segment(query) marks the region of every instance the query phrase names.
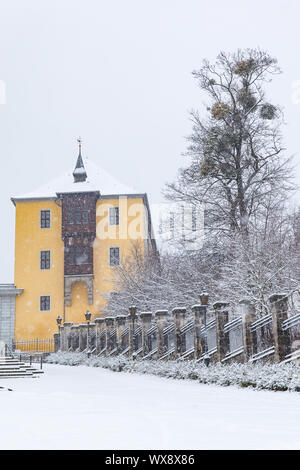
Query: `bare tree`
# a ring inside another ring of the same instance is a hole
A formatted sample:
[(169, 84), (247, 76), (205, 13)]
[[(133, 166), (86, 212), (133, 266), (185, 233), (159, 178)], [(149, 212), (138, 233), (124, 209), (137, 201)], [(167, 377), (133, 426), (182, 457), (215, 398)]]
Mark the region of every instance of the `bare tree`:
[(264, 208), (265, 200), (271, 197), (277, 201), (286, 195), (286, 191), (290, 189), (289, 180), (291, 172), (281, 141), (280, 126), (282, 119), (280, 108), (266, 101), (264, 85), (280, 72), (276, 60), (263, 51), (248, 49), (232, 54), (220, 53), (214, 65), (205, 60), (200, 70), (192, 72), (199, 86), (208, 96), (210, 100), (207, 117), (203, 118), (198, 111), (190, 112), (194, 130), (188, 139), (189, 143), (187, 154), (191, 159), (191, 163), (187, 168), (181, 169), (177, 182), (168, 185), (165, 193), (169, 199), (186, 201), (205, 204), (205, 229), (226, 233), (239, 232), (246, 237), (253, 219)]

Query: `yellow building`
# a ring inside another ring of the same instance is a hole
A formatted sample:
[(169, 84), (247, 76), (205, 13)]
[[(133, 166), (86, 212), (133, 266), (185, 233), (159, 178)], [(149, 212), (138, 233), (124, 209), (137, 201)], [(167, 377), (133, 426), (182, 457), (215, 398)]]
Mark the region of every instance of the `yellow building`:
[(143, 250), (155, 250), (155, 242), (151, 234), (151, 217), (146, 193), (139, 193), (119, 183), (89, 160), (81, 156), (81, 145), (79, 141), (79, 153), (75, 169), (60, 177), (35, 192), (12, 198), (16, 211), (15, 238), (15, 285), (24, 292), (16, 298), (15, 325), (15, 341), (36, 338), (49, 338), (57, 331), (56, 318), (60, 316), (67, 322), (82, 322), (87, 309), (91, 311), (94, 318), (100, 316), (105, 303), (102, 294), (110, 292), (113, 288), (113, 269), (123, 261), (130, 252), (133, 243), (140, 243)]

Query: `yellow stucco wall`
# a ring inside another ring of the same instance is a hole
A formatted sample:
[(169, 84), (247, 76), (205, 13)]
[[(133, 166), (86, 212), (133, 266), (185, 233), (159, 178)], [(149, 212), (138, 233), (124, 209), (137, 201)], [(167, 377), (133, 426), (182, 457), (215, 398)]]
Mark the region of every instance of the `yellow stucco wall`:
[[(101, 316), (101, 309), (106, 303), (100, 293), (112, 291), (113, 285), (109, 280), (113, 274), (113, 269), (109, 265), (109, 248), (113, 246), (120, 246), (120, 258), (124, 260), (129, 253), (133, 242), (137, 239), (144, 246), (143, 238), (146, 227), (144, 223), (145, 209), (142, 198), (114, 199), (101, 199), (97, 201), (96, 214), (97, 234), (94, 244), (94, 305), (88, 305), (86, 288), (83, 283), (75, 283), (72, 288), (72, 307), (64, 307), (63, 303), (64, 291), (64, 260), (63, 243), (61, 237), (61, 208), (53, 201), (40, 201), (16, 202), (15, 272), (15, 283), (18, 288), (24, 289), (23, 293), (16, 298), (15, 340), (38, 338), (49, 338), (57, 331), (56, 322), (56, 316), (65, 316), (65, 321), (78, 322), (84, 322), (84, 314), (87, 309), (91, 311), (94, 317)], [(120, 205), (120, 226), (108, 226), (108, 207)], [(39, 221), (41, 209), (51, 209), (51, 229), (41, 229)], [(51, 250), (51, 270), (40, 270), (40, 250)], [(51, 295), (51, 312), (41, 312), (39, 309), (40, 295)], [(128, 213), (128, 224), (124, 223)]]
[[(42, 338), (48, 338), (54, 333), (57, 314), (62, 312), (63, 284), (63, 243), (60, 235), (61, 231), (61, 208), (56, 205), (54, 201), (37, 201), (35, 202), (20, 202), (16, 204), (16, 225), (15, 248), (15, 284), (24, 290), (22, 294), (16, 298), (15, 333), (15, 339)], [(40, 270), (40, 250), (51, 250), (51, 270)], [(51, 228), (40, 229), (40, 213), (41, 209), (51, 209)], [(51, 311), (40, 312), (40, 295), (51, 295)]]

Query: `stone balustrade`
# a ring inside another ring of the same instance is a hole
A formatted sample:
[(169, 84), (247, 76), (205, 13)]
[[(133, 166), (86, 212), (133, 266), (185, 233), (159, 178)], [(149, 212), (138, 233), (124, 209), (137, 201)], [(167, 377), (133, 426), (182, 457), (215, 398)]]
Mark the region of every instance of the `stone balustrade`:
[[(269, 299), (270, 313), (260, 318), (256, 318), (254, 306), (246, 299), (240, 300), (240, 316), (229, 321), (229, 313), (230, 305), (225, 302), (215, 302), (208, 316), (208, 306), (200, 304), (193, 305), (189, 311), (185, 307), (174, 308), (171, 315), (165, 310), (157, 310), (154, 315), (150, 312), (140, 312), (138, 315), (136, 307), (129, 307), (129, 315), (121, 315), (95, 319), (88, 327), (86, 323), (75, 325), (69, 322), (65, 322), (54, 336), (55, 340), (55, 350), (72, 351), (86, 351), (89, 344), (92, 354), (105, 356), (112, 355), (124, 355), (128, 357), (167, 358), (192, 358), (199, 361), (228, 363), (236, 361), (243, 362), (260, 360), (278, 362), (300, 357), (300, 350), (294, 351), (291, 355), (291, 340), (289, 328), (299, 327), (299, 341), (300, 339), (300, 315), (296, 315), (294, 321), (289, 321), (287, 296), (283, 294), (274, 294)], [(269, 343), (261, 342), (266, 335), (266, 331), (269, 336)], [(168, 356), (169, 343), (173, 345), (172, 355)], [(139, 348), (134, 347), (138, 336)], [(92, 342), (88, 342), (88, 329), (90, 338), (94, 338)], [(171, 334), (171, 341), (166, 337)]]

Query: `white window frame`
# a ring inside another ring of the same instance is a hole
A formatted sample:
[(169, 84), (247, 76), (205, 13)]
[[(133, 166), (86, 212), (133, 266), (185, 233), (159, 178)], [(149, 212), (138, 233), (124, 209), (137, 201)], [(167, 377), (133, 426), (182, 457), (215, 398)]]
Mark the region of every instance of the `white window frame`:
[[(120, 226), (120, 207), (118, 206), (112, 206), (114, 207), (109, 207), (108, 218), (109, 227), (110, 226)], [(114, 209), (118, 209), (118, 224), (116, 223), (111, 224), (110, 222), (111, 216), (110, 214), (112, 210), (116, 210)]]
[[(39, 312), (43, 312), (41, 313), (47, 312), (51, 312), (52, 303), (51, 300), (51, 295), (49, 294), (40, 294), (39, 299)], [(49, 297), (49, 300), (50, 306), (49, 310), (41, 310), (41, 297)]]
[[(51, 229), (52, 227), (52, 210), (48, 208), (42, 208), (44, 209), (40, 209), (39, 216), (39, 228), (43, 230), (44, 229)], [(41, 212), (44, 211), (49, 211), (50, 213), (50, 226), (48, 227), (41, 227)]]
[[(40, 272), (41, 271), (49, 271), (52, 267), (52, 256), (51, 249), (42, 249), (44, 250), (40, 250), (39, 263)], [(42, 252), (46, 252), (44, 251), (49, 251), (50, 253), (50, 267), (48, 268), (41, 268), (41, 256)]]
[[(122, 265), (121, 264), (121, 250), (120, 246), (110, 246), (108, 249), (108, 264), (110, 268), (114, 268), (114, 267)], [(110, 262), (110, 249), (112, 248), (118, 248), (119, 250), (119, 264), (117, 265), (111, 265)]]

